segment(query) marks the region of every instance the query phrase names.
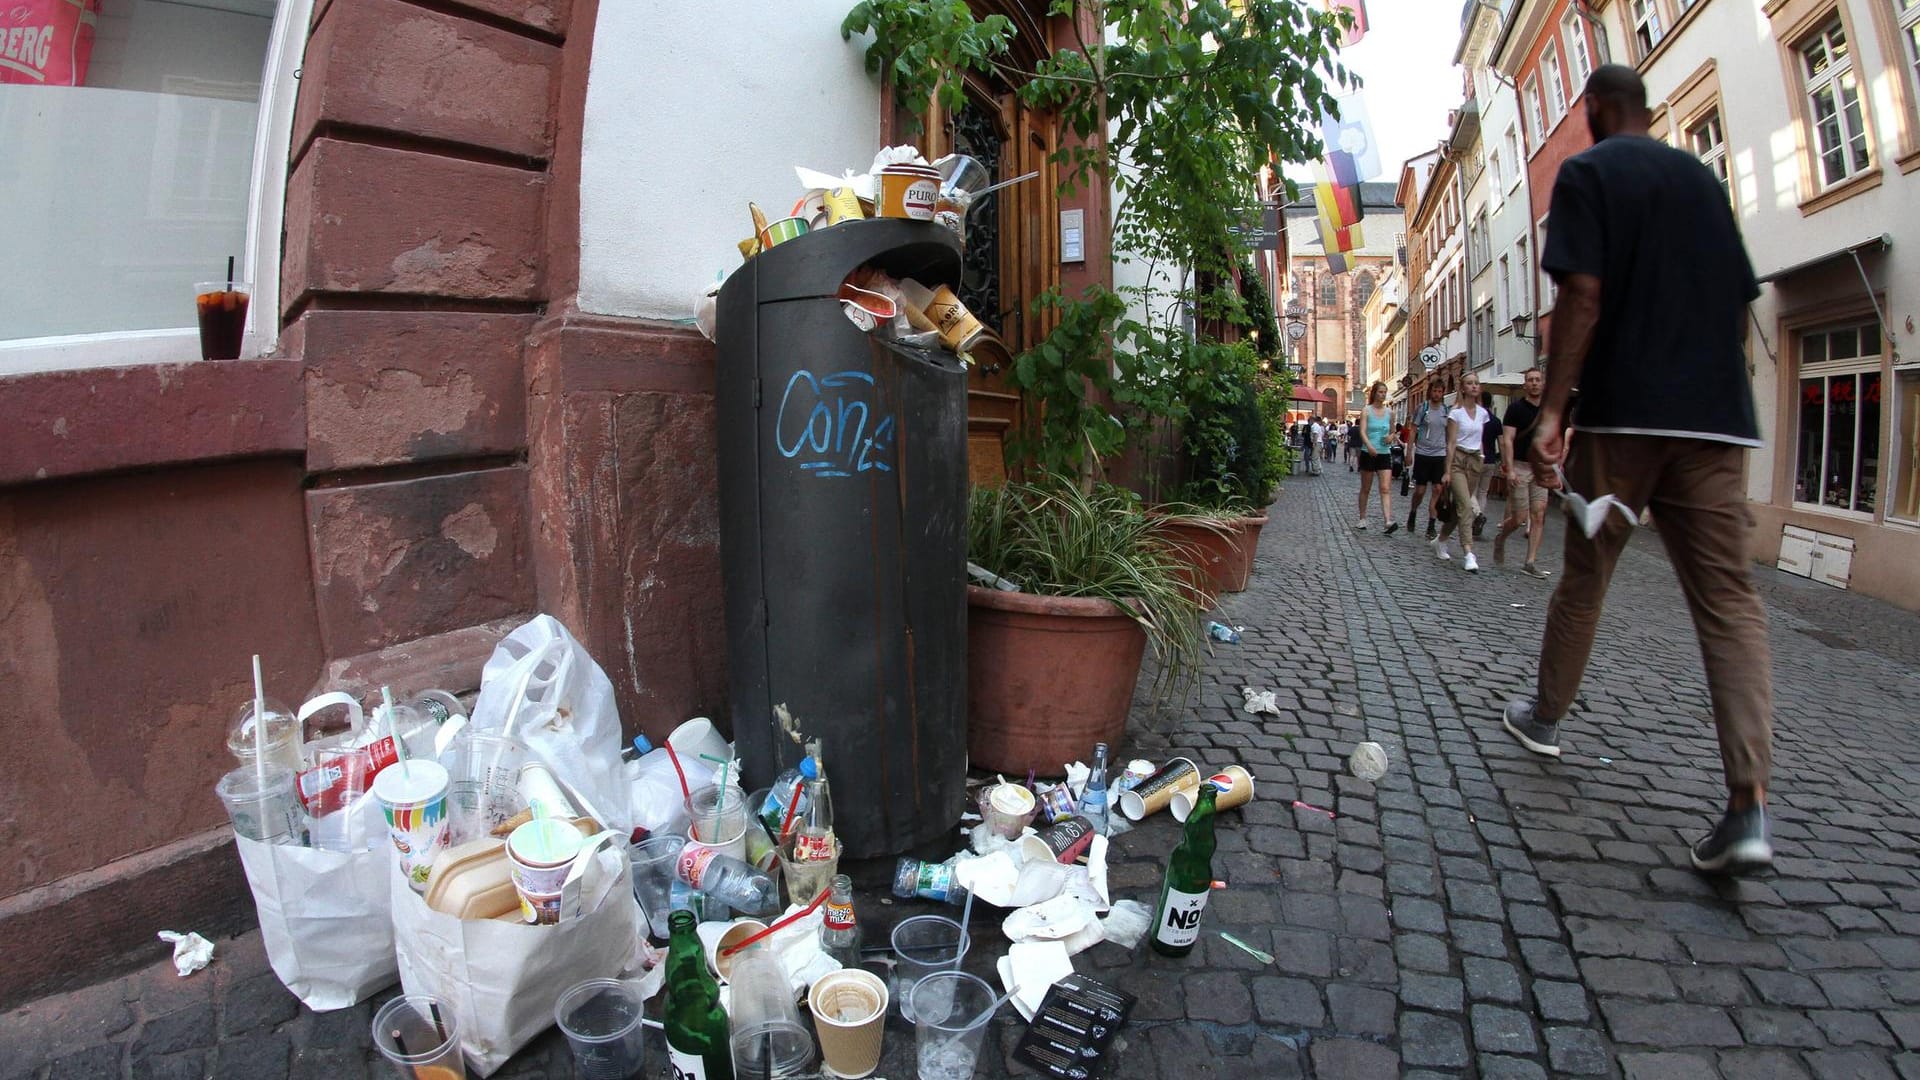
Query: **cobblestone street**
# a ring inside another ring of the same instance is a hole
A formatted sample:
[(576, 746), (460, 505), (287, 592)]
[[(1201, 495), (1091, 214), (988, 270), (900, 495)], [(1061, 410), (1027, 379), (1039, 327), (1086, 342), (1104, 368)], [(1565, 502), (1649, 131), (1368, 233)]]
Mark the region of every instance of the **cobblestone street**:
[[(1688, 869), (1686, 846), (1713, 823), (1723, 797), (1705, 687), (1686, 609), (1655, 534), (1643, 530), (1621, 560), (1580, 707), (1563, 729), (1564, 757), (1551, 764), (1527, 754), (1498, 727), (1499, 706), (1529, 679), (1552, 580), (1536, 581), (1491, 561), (1490, 530), (1477, 577), (1438, 559), (1419, 536), (1352, 530), (1355, 475), (1335, 464), (1322, 477), (1290, 479), (1267, 527), (1252, 589), (1223, 599), (1220, 620), (1245, 626), (1241, 645), (1222, 645), (1186, 709), (1140, 717), (1121, 758), (1190, 754), (1205, 766), (1243, 762), (1257, 778), (1257, 801), (1221, 815), (1215, 874), (1229, 884), (1212, 899), (1203, 945), (1181, 961), (1096, 945), (1077, 966), (1139, 996), (1112, 1074), (1123, 1077), (1673, 1077), (1920, 1077), (1920, 816), (1909, 805), (1920, 784), (1920, 616), (1756, 567), (1770, 615), (1776, 697), (1775, 872), (1738, 883), (1711, 882)], [(166, 963), (0, 1016), (0, 1077), (384, 1076), (366, 1036), (371, 1005), (315, 1016), (279, 988), (253, 934), (222, 944), (211, 969), (179, 981)], [(1110, 879), (1116, 896), (1153, 901), (1178, 826), (1164, 814), (1115, 841)], [(549, 1032), (497, 1076), (570, 1076), (566, 1046)], [(906, 905), (880, 904), (882, 866), (858, 875), (870, 947)], [(1368, 737), (1387, 746), (1392, 770), (1377, 786), (1346, 775), (1345, 755)], [(982, 1076), (1031, 1074), (1007, 1058), (1023, 1025), (1004, 1009)], [(895, 1019), (879, 1076), (912, 1076), (912, 1029)], [(1284, 716), (1256, 718), (1241, 712), (1241, 686), (1275, 690)], [(985, 975), (1005, 945), (981, 940), (967, 966)], [(1266, 966), (1219, 938), (1222, 929), (1275, 956)], [(1560, 531), (1556, 513), (1541, 562), (1558, 577)], [(648, 1074), (664, 1065), (656, 1036)]]

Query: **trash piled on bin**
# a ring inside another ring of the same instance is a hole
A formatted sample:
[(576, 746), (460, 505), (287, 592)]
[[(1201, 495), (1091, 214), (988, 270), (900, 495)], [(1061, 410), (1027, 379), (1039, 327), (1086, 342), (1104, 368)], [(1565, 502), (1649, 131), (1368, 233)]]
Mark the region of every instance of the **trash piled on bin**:
[[(551, 1024), (563, 1028), (583, 1076), (634, 1076), (645, 1063), (644, 1025), (661, 1026), (677, 1077), (795, 1076), (822, 1066), (838, 1077), (866, 1077), (878, 1067), (891, 1014), (912, 1024), (921, 1077), (970, 1077), (994, 1013), (1009, 1002), (1030, 1025), (1014, 1054), (1052, 1076), (1097, 1066), (1133, 999), (1075, 970), (1074, 956), (1103, 941), (1179, 957), (1194, 948), (1211, 892), (1214, 816), (1252, 800), (1255, 780), (1241, 764), (1205, 769), (1191, 757), (1117, 762), (1103, 742), (1056, 783), (998, 778), (975, 789), (959, 852), (940, 862), (898, 858), (887, 904), (927, 902), (870, 943), (856, 914), (854, 880), (841, 872), (828, 747), (782, 707), (775, 713), (804, 756), (752, 793), (730, 743), (702, 717), (682, 723), (656, 748), (642, 734), (624, 745), (608, 677), (558, 621), (543, 615), (512, 631), (487, 661), (471, 715), (447, 692), (395, 695), (388, 686), (324, 693), (292, 711), (269, 700), (256, 663), (254, 696), (237, 713), (227, 742), (239, 765), (220, 780), (276, 974), (313, 1009), (344, 1008), (399, 980), (405, 989), (375, 1016), (373, 1041), (404, 1075), (444, 1080), (491, 1073)], [(1155, 903), (1114, 896), (1106, 874), (1110, 838), (1165, 810), (1184, 827)], [(999, 985), (961, 970), (976, 939), (975, 905), (994, 907), (1009, 949), (990, 966)], [(862, 966), (880, 951), (891, 953), (884, 977)], [(649, 1000), (663, 995), (658, 1022), (644, 1018)]]
[[(964, 244), (969, 207), (1004, 188), (1039, 176), (1038, 170), (996, 183), (979, 160), (964, 154), (950, 154), (929, 164), (911, 145), (882, 148), (865, 174), (836, 176), (803, 167), (794, 169), (802, 190), (785, 217), (773, 219), (757, 204), (748, 204), (754, 234), (737, 244), (744, 262), (809, 234), (855, 222), (886, 218), (934, 223), (952, 232)], [(984, 325), (945, 284), (931, 288), (911, 278), (896, 278), (877, 267), (859, 267), (840, 284), (837, 297), (847, 318), (862, 331), (921, 348), (946, 348), (967, 362), (1010, 363), (1012, 359), (1000, 337)], [(703, 289), (695, 301), (695, 322), (711, 341), (717, 334), (716, 307), (721, 278)]]

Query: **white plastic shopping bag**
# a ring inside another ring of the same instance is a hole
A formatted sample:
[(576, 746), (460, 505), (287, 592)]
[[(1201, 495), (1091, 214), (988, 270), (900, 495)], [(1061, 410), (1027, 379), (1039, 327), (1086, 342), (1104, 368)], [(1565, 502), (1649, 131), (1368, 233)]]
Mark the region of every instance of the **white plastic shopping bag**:
[(621, 773), (622, 735), (612, 683), (602, 669), (557, 619), (541, 614), (514, 630), (498, 645), (483, 667), (481, 688), (469, 722), (474, 731), (504, 732), (517, 738), (586, 804), (578, 809), (625, 836), (632, 828), (627, 793)]
[(316, 1012), (349, 1007), (394, 983), (398, 977), (387, 875), (394, 851), (381, 832), (380, 842), (364, 852), (335, 852), (236, 837), (236, 843), (255, 902), (265, 950), (273, 970), (288, 990)]
[(463, 920), (430, 909), (396, 870), (389, 874), (396, 953), (405, 993), (433, 995), (449, 1003), (468, 1068), (481, 1077), (488, 1076), (551, 1024), (559, 997), (576, 984), (593, 978), (615, 978), (641, 966), (644, 923), (631, 887), (629, 862), (624, 850), (614, 845), (601, 850), (583, 902), (584, 915), (551, 925), (530, 925), (514, 920)]

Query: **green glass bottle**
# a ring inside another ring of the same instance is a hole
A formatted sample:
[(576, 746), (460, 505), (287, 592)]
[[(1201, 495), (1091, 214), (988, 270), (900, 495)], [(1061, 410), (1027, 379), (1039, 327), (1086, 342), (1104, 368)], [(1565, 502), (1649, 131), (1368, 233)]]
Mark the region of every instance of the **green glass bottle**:
[(718, 984), (707, 968), (702, 946), (696, 932), (697, 919), (690, 911), (676, 910), (671, 915), (664, 1026), (674, 1080), (733, 1080), (728, 1018), (720, 1003)]
[(1155, 951), (1167, 956), (1185, 956), (1191, 951), (1200, 934), (1200, 922), (1210, 893), (1213, 879), (1211, 861), (1215, 848), (1214, 824), (1216, 789), (1211, 782), (1202, 782), (1196, 802), (1185, 823), (1183, 837), (1170, 856), (1162, 895), (1156, 913), (1150, 944)]

